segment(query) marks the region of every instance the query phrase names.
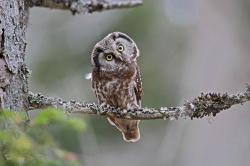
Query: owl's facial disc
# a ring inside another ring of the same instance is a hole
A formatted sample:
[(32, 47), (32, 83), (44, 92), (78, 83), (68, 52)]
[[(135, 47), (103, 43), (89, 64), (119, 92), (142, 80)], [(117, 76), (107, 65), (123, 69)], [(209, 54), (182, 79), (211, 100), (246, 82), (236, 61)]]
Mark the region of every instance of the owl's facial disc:
[(123, 33), (119, 32), (115, 32), (111, 34), (109, 35), (111, 35), (114, 42), (113, 43), (113, 49), (118, 53), (116, 54), (120, 54), (121, 58), (128, 63), (134, 62), (138, 56), (139, 54), (138, 49), (135, 43), (130, 37)]
[(96, 47), (93, 51), (92, 56), (92, 63), (94, 66), (95, 67), (102, 71), (113, 71), (117, 70), (119, 61), (114, 53), (105, 51), (104, 48), (100, 47)]

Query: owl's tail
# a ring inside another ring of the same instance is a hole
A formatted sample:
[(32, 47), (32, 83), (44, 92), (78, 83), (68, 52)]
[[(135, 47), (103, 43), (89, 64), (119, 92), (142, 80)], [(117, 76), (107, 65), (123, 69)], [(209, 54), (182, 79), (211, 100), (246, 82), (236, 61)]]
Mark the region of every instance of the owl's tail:
[(107, 118), (110, 124), (114, 126), (119, 130), (122, 132), (123, 138), (125, 141), (130, 142), (137, 142), (140, 138), (139, 122), (141, 121), (137, 120), (129, 120), (121, 119), (110, 117), (108, 118)]
[(131, 130), (128, 130), (124, 132), (122, 132), (123, 138), (125, 141), (130, 142), (137, 142), (140, 138), (140, 132), (138, 127)]

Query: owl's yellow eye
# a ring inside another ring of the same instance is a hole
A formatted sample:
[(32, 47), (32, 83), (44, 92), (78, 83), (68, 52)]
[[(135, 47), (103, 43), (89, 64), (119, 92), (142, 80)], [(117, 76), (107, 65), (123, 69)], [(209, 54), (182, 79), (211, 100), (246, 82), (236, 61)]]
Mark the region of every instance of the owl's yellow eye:
[(123, 52), (124, 50), (124, 46), (121, 44), (120, 43), (117, 47), (117, 49), (119, 52)]
[(112, 61), (113, 59), (113, 55), (109, 54), (105, 56), (105, 59), (108, 61)]

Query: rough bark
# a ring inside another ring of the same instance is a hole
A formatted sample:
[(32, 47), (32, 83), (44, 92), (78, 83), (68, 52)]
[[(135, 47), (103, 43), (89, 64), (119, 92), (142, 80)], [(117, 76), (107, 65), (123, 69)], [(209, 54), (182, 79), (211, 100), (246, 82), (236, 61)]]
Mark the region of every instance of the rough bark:
[(242, 104), (247, 101), (250, 101), (250, 87), (248, 84), (246, 90), (247, 91), (232, 95), (215, 93), (202, 94), (198, 97), (190, 101), (186, 101), (186, 102), (183, 106), (173, 107), (161, 107), (160, 109), (152, 108), (145, 108), (129, 110), (124, 111), (119, 109), (108, 107), (102, 107), (94, 103), (81, 103), (74, 101), (64, 101), (60, 99), (51, 97), (47, 97), (39, 94), (34, 94), (30, 92), (29, 95), (30, 109), (38, 109), (42, 108), (51, 107), (58, 108), (64, 110), (69, 113), (74, 113), (93, 114), (105, 116), (114, 116), (119, 118), (130, 119), (139, 119), (143, 120), (156, 119), (170, 119), (172, 120), (181, 118), (185, 119), (202, 118), (205, 116), (214, 116), (224, 110), (228, 109), (232, 106), (238, 104)]
[(28, 85), (27, 81), (28, 71), (24, 62), (25, 52), (26, 48), (26, 44), (25, 35), (28, 17), (28, 10), (25, 6), (25, 0), (1, 0), (0, 3), (0, 109), (23, 110), (28, 108), (28, 104), (27, 99), (28, 95)]

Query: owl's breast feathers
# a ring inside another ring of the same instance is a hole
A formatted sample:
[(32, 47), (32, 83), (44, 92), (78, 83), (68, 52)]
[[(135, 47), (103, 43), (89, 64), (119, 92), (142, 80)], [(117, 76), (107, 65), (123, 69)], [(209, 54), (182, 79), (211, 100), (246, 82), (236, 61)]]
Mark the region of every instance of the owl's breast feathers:
[(141, 106), (141, 95), (142, 91), (141, 80), (140, 72), (137, 64), (135, 63), (131, 63), (126, 66), (126, 68), (124, 68), (120, 69), (115, 72), (110, 72), (98, 70), (99, 69), (94, 68), (92, 72), (92, 87), (94, 90), (99, 103), (100, 104), (109, 105), (113, 107), (124, 109), (137, 108)]

